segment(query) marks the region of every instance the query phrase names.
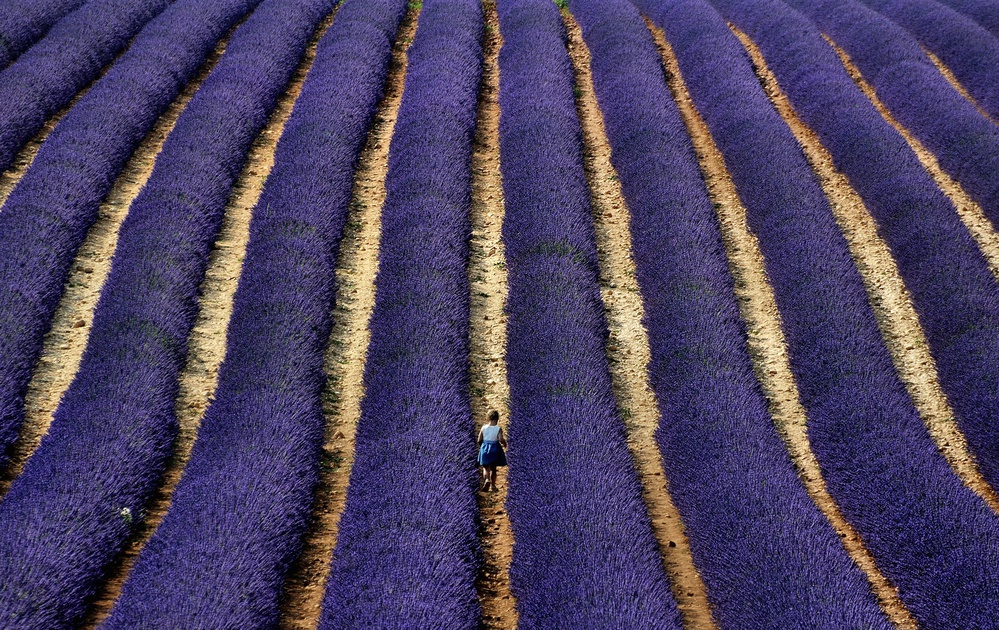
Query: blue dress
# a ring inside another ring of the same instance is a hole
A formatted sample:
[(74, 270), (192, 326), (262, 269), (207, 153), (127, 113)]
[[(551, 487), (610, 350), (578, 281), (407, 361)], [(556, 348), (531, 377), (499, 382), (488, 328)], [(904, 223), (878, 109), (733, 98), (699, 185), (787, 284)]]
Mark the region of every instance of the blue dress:
[(500, 428), (499, 426), (486, 425), (482, 430), (483, 442), (479, 450), (478, 459), (478, 465), (486, 467), (496, 466), (499, 467), (507, 465), (506, 457), (502, 447), (498, 439)]

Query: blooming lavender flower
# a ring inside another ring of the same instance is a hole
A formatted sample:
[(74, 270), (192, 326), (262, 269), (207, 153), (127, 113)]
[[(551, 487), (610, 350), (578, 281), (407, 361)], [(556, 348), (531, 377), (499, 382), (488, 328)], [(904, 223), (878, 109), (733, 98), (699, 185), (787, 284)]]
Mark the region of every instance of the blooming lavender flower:
[(424, 0), (414, 41), (409, 49), (404, 91), (390, 147), (375, 303), (370, 325), (371, 336), (364, 376), (365, 392), (356, 434), (355, 455), (320, 620), (319, 628), (477, 628), (481, 614), (474, 583), (481, 559), (478, 545), (474, 437), (468, 389), (469, 287), (467, 273), (471, 194), (471, 157), (481, 65), (482, 14), (479, 0)]
[[(177, 430), (174, 408), (187, 339), (197, 314), (197, 295), (230, 192), (252, 142), (268, 118), (300, 58), (317, 23), (331, 10), (332, 0), (266, 0), (230, 39), (225, 54), (182, 114), (166, 142), (150, 178), (122, 226), (113, 265), (95, 312), (93, 326), (79, 372), (62, 400), (49, 431), (0, 506), (0, 616), (10, 628), (54, 628), (75, 625), (108, 566), (127, 541), (137, 511), (157, 488)], [(211, 6), (201, 2), (184, 7), (185, 20), (224, 16), (233, 22), (256, 3), (243, 1)], [(156, 615), (157, 622), (182, 628), (187, 622), (165, 623), (166, 615)], [(177, 27), (177, 41), (190, 34)]]
[[(725, 67), (740, 75), (740, 92), (716, 73), (685, 73), (695, 102), (713, 132), (748, 212), (750, 226), (759, 238), (789, 346), (790, 361), (809, 420), (809, 438), (830, 493), (918, 621), (928, 627), (989, 627), (999, 598), (999, 575), (991, 568), (999, 557), (999, 517), (953, 473), (927, 432), (893, 366), (857, 272), (825, 199), (790, 132), (766, 99), (734, 34), (728, 41), (732, 62)], [(900, 137), (870, 135), (872, 128), (886, 124), (845, 72), (838, 59), (810, 22), (781, 2), (766, 0), (713, 0), (724, 17), (753, 37), (805, 122), (813, 126), (862, 196), (866, 186), (890, 186), (898, 194), (906, 191), (894, 181), (912, 182), (926, 176)], [(925, 246), (925, 256), (948, 256), (943, 242), (928, 237), (922, 214), (933, 207), (932, 191), (922, 189), (927, 196), (906, 197), (914, 203), (892, 205), (896, 221), (886, 230), (884, 211), (871, 207), (889, 244), (893, 229)], [(752, 133), (737, 133), (745, 112), (753, 112)], [(938, 273), (937, 278), (961, 279), (960, 274)], [(669, 20), (657, 18), (671, 37)], [(901, 269), (911, 264), (895, 252)], [(719, 89), (735, 96), (718, 99)], [(897, 213), (907, 207), (912, 215)], [(777, 150), (778, 137), (785, 148)]]
[[(865, 578), (848, 557), (835, 531), (808, 495), (767, 410), (767, 402), (754, 372), (714, 209), (682, 117), (668, 89), (657, 50), (637, 11), (625, 0), (572, 0), (571, 7), (580, 19), (591, 52), (595, 89), (603, 112), (614, 163), (630, 213), (637, 278), (642, 295), (651, 353), (649, 376), (662, 415), (657, 435), (671, 496), (679, 509), (698, 571), (703, 577), (718, 625), (733, 628), (824, 627), (888, 627)], [(664, 15), (676, 43), (675, 52), (687, 66), (706, 64), (705, 73), (741, 61), (726, 40), (731, 34), (709, 5), (676, 1)], [(712, 50), (711, 56), (697, 56), (700, 50)]]
[(0, 70), (6, 67), (32, 45), (44, 36), (52, 26), (67, 14), (77, 9), (83, 4), (85, 0), (12, 0), (0, 5)]
[[(317, 47), (316, 56), (276, 150), (274, 167), (253, 213), (246, 255), (233, 305), (226, 350), (214, 398), (200, 426), (191, 456), (172, 498), (171, 509), (141, 554), (106, 627), (129, 628), (160, 624), (172, 627), (267, 628), (278, 623), (279, 600), (289, 565), (300, 550), (319, 473), (324, 423), (320, 399), (323, 382), (323, 351), (330, 332), (335, 291), (334, 270), (351, 195), (354, 169), (383, 88), (395, 35), (406, 8), (406, 0), (345, 0)], [(258, 26), (266, 33), (279, 22), (273, 14), (263, 18)], [(278, 1), (275, 6), (286, 12), (301, 2)]]

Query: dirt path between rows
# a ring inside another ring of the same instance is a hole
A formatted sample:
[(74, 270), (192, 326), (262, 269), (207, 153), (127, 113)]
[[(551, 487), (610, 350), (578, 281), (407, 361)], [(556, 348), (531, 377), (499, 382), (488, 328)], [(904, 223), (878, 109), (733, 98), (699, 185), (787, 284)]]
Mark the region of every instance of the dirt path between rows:
[(6, 493), (13, 480), (21, 473), (28, 458), (34, 453), (48, 429), (59, 402), (78, 370), (86, 345), (101, 289), (108, 275), (120, 228), (131, 204), (150, 176), (156, 159), (166, 139), (186, 105), (221, 56), (227, 40), (223, 40), (207, 60), (200, 71), (159, 119), (134, 153), (99, 209), (98, 218), (90, 229), (71, 266), (63, 294), (43, 343), (43, 348), (25, 397), (25, 418), (18, 440), (13, 447), (9, 465), (0, 475), (0, 498)]
[(662, 31), (649, 24), (667, 71), (667, 79), (693, 141), (711, 198), (715, 204), (741, 314), (747, 328), (748, 344), (755, 371), (769, 402), (770, 411), (778, 431), (785, 443), (809, 495), (833, 526), (849, 555), (865, 574), (882, 609), (897, 627), (916, 629), (915, 621), (900, 600), (897, 590), (880, 571), (857, 533), (844, 517), (828, 492), (817, 460), (810, 447), (807, 432), (807, 416), (799, 397), (772, 288), (766, 274), (764, 261), (757, 238), (749, 229), (744, 208), (728, 172), (722, 155), (715, 144), (708, 127), (697, 111), (680, 73), (678, 62)]
[(226, 208), (222, 227), (211, 252), (205, 278), (200, 286), (199, 313), (188, 340), (188, 357), (179, 379), (179, 392), (175, 407), (179, 428), (172, 455), (167, 465), (161, 486), (147, 506), (145, 518), (109, 574), (89, 612), (83, 627), (96, 627), (108, 616), (139, 554), (159, 526), (168, 511), (173, 493), (189, 460), (199, 426), (216, 390), (219, 369), (226, 352), (226, 334), (248, 241), (252, 214), (273, 165), (277, 144), (314, 57), (317, 40), (332, 21), (332, 14), (322, 22), (307, 49), (306, 54), (290, 80), (287, 91), (280, 98), (267, 123), (252, 145), (241, 173), (234, 185)]
[[(489, 410), (498, 410), (504, 425), (509, 417), (509, 389), (505, 363), (507, 318), (504, 310), (508, 289), (502, 228), (505, 211), (500, 168), (499, 139), (499, 80), (498, 54), (502, 44), (495, 0), (484, 0), (483, 71), (480, 89), (472, 162), (472, 204), (470, 214), (472, 231), (468, 272), (470, 285), (470, 399), (477, 429), (485, 423)], [(509, 569), (514, 545), (513, 533), (505, 505), (507, 494), (507, 474), (505, 468), (499, 468), (497, 478), (498, 492), (480, 492), (477, 496), (480, 518), (479, 538), (483, 553), (483, 564), (476, 584), (483, 615), (482, 627), (491, 630), (511, 629), (517, 627), (518, 617), (510, 585)]]
[(326, 424), (320, 480), (312, 512), (312, 523), (304, 538), (302, 553), (290, 569), (283, 594), (279, 627), (291, 629), (313, 629), (318, 625), (322, 600), (337, 539), (339, 521), (343, 511), (354, 454), (355, 433), (364, 392), (363, 376), (370, 335), (368, 327), (375, 303), (375, 279), (377, 274), (381, 227), (381, 214), (386, 195), (385, 184), (390, 144), (401, 101), (406, 72), (406, 53), (416, 31), (419, 8), (412, 4), (401, 25), (393, 50), (384, 93), (356, 169), (351, 204), (336, 271), (337, 290), (331, 335), (325, 352), (324, 368), (327, 378), (322, 395)]
[(643, 497), (664, 564), (686, 628), (715, 628), (705, 585), (695, 566), (683, 523), (670, 495), (654, 433), (660, 422), (660, 414), (648, 377), (648, 365), (651, 359), (648, 335), (643, 325), (644, 307), (635, 275), (630, 230), (630, 216), (617, 175), (610, 161), (611, 152), (593, 83), (590, 54), (578, 25), (571, 15), (562, 11), (570, 40), (569, 51), (574, 68), (577, 90), (577, 109), (584, 135), (584, 166), (590, 190), (601, 276), (600, 285), (609, 332), (607, 351), (613, 388), (619, 412), (625, 423), (628, 445), (641, 481)]
[(924, 47), (923, 51), (941, 74), (952, 86), (958, 93), (972, 104), (982, 116), (991, 122), (997, 123), (984, 109), (982, 109), (976, 99), (970, 94), (953, 73), (936, 55)]
[(994, 276), (999, 280), (999, 233), (985, 214), (980, 205), (975, 202), (959, 183), (944, 171), (933, 153), (929, 150), (893, 116), (877, 95), (875, 90), (863, 77), (859, 69), (852, 61), (847, 53), (839, 47), (828, 36), (823, 36), (839, 57), (850, 76), (865, 94), (887, 122), (893, 126), (909, 145), (919, 160), (938, 186), (952, 202), (960, 218), (975, 240), (986, 259)]
[(878, 235), (876, 222), (846, 177), (835, 169), (831, 155), (822, 145), (818, 135), (799, 118), (766, 64), (761, 52), (745, 33), (733, 28), (752, 59), (756, 71), (770, 99), (793, 132), (821, 183), (862, 277), (882, 334), (905, 386), (939, 450), (964, 483), (986, 501), (994, 511), (999, 512), (999, 497), (982, 476), (957, 424), (954, 413), (939, 382), (936, 367), (912, 301), (888, 246)]

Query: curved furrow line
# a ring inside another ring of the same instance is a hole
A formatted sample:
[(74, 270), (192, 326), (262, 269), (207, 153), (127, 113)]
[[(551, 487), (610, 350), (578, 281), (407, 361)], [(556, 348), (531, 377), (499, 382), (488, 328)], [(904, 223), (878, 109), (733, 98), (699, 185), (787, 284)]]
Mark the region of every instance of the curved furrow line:
[(909, 292), (887, 245), (877, 232), (877, 224), (846, 177), (835, 169), (833, 157), (823, 145), (817, 134), (805, 124), (794, 110), (759, 50), (746, 35), (732, 27), (748, 51), (768, 97), (791, 129), (819, 177), (840, 227), (846, 237), (856, 264), (862, 275), (884, 337), (899, 372), (937, 447), (963, 482), (999, 513), (999, 497), (982, 476), (955, 419), (955, 414), (939, 382), (936, 366)]
[[(930, 149), (945, 171), (969, 193), (995, 225), (999, 225), (999, 127), (978, 112), (974, 105), (960, 95), (936, 68), (915, 39), (902, 28), (856, 0), (786, 0), (785, 4), (792, 6), (809, 18), (846, 53), (877, 91), (877, 96), (910, 132)], [(827, 65), (833, 56), (826, 53), (820, 61)], [(893, 137), (891, 143), (898, 144), (897, 138)]]
[[(472, 156), (472, 203), (470, 208), (471, 238), (469, 243), (470, 329), (469, 384), (473, 417), (476, 422), (476, 431), (484, 423), (490, 410), (497, 410), (504, 423), (509, 416), (509, 387), (505, 363), (507, 315), (504, 311), (508, 290), (502, 229), (505, 212), (500, 163), (499, 134), (499, 52), (502, 42), (495, 0), (484, 0), (483, 69), (478, 98), (477, 127)], [(516, 598), (511, 593), (509, 572), (514, 540), (506, 505), (507, 493), (507, 475), (505, 467), (497, 471), (498, 491), (481, 492), (477, 495), (480, 522), (479, 539), (484, 557), (477, 584), (484, 629), (503, 630), (517, 628)]]
[(999, 40), (973, 20), (938, 0), (860, 0), (865, 4), (906, 29), (928, 49), (938, 56), (956, 76), (981, 106), (994, 118), (999, 118)]
[(948, 6), (972, 19), (987, 30), (995, 37), (999, 40), (999, 10), (993, 0), (938, 0), (938, 2)]
[(88, 343), (95, 310), (103, 287), (110, 271), (122, 224), (132, 204), (148, 180), (165, 142), (188, 103), (214, 68), (225, 49), (228, 37), (217, 45), (198, 74), (183, 90), (142, 141), (118, 176), (108, 195), (100, 205), (97, 217), (79, 248), (69, 271), (62, 296), (53, 316), (50, 328), (43, 339), (40, 355), (27, 387), (24, 400), (24, 416), (17, 439), (9, 450), (9, 462), (0, 472), (0, 498), (5, 495), (47, 432), (60, 401), (76, 374)]
[(0, 354), (7, 359), (0, 367), (0, 468), (24, 418), (23, 396), (40, 353), (43, 340), (59, 302), (72, 261), (118, 177), (137, 147), (207, 58), (225, 33), (257, 4), (258, 0), (178, 0), (149, 24), (117, 62), (59, 122), (0, 211), (0, 333)]
[[(42, 145), (59, 122), (86, 93), (91, 86), (87, 86), (71, 100), (69, 104), (46, 121), (34, 137), (27, 141), (14, 158), (7, 170), (0, 173), (0, 212), (13, 190), (24, 176), (36, 157)], [(211, 64), (206, 60), (206, 67)]]
[(424, 0), (413, 44), (408, 51), (406, 83), (390, 150), (370, 345), (364, 375), (365, 390), (355, 441), (355, 454), (319, 626), (324, 629), (367, 627), (432, 627), (445, 622), (452, 628), (475, 628), (482, 619), (474, 585), (481, 558), (477, 538), (473, 428), (468, 387), (469, 325), (468, 243), (471, 196), (471, 157), (481, 65), (482, 13), (478, 0)]
[(0, 546), (5, 577), (0, 607), (20, 627), (60, 627), (74, 625), (127, 541), (161, 479), (177, 428), (175, 409), (179, 374), (186, 355), (186, 342), (196, 318), (198, 293), (232, 187), (244, 164), (246, 154), (292, 74), (315, 27), (332, 6), (330, 0), (302, 4), (288, 0), (266, 0), (232, 36), (219, 63), (184, 110), (162, 148), (150, 178), (130, 208), (121, 230), (111, 270), (96, 309), (91, 336), (79, 370), (56, 412), (50, 430), (0, 505)]
[[(999, 599), (999, 576), (989, 568), (999, 561), (999, 515), (961, 481), (938, 450), (897, 373), (845, 241), (829, 209), (812, 215), (807, 228), (782, 237), (787, 246), (803, 250), (830, 249), (815, 268), (777, 264), (768, 256), (768, 267), (788, 338), (791, 361), (809, 417), (809, 436), (832, 496), (863, 537), (883, 572), (898, 586), (900, 596), (921, 626), (946, 628), (990, 625), (992, 608)], [(799, 115), (816, 131), (879, 224), (879, 233), (891, 249), (932, 347), (940, 337), (940, 305), (949, 305), (950, 321), (965, 337), (951, 338), (953, 349), (989, 333), (990, 319), (966, 327), (990, 310), (962, 285), (985, 274), (987, 285), (995, 284), (950, 206), (905, 145), (856, 88), (813, 25), (783, 3), (765, 0), (715, 0), (715, 5), (759, 46)], [(760, 189), (759, 166), (739, 159), (732, 145), (726, 159), (738, 186), (751, 216), (773, 192)], [(949, 387), (947, 355), (934, 351), (941, 382), (987, 479), (990, 472), (969, 428), (966, 401)], [(783, 131), (805, 163), (801, 149), (764, 94), (745, 51), (733, 33), (726, 32), (747, 78)], [(793, 223), (771, 222), (758, 226), (762, 246), (767, 237), (793, 228)], [(697, 107), (722, 119), (719, 104), (701, 99)], [(817, 183), (810, 197), (816, 206), (828, 205)], [(982, 268), (969, 274), (968, 261), (978, 260)], [(964, 360), (975, 357), (972, 347), (959, 353)], [(931, 298), (935, 286), (951, 289)], [(812, 287), (805, 278), (826, 278)], [(797, 197), (785, 197), (779, 208)], [(954, 279), (941, 285), (941, 277)]]
[[(128, 628), (149, 626), (272, 627), (280, 620), (280, 599), (288, 568), (300, 550), (309, 515), (319, 466), (322, 435), (321, 393), (323, 348), (328, 338), (335, 262), (353, 178), (353, 169), (384, 80), (392, 40), (405, 8), (403, 1), (367, 2), (347, 0), (318, 44), (314, 61), (278, 145), (273, 168), (253, 212), (247, 251), (233, 304), (226, 349), (214, 398), (203, 419), (189, 459), (161, 524), (141, 553), (104, 627)], [(279, 23), (303, 36), (276, 48), (286, 57), (270, 62), (248, 56), (237, 58), (252, 66), (282, 66), (295, 52), (301, 53), (316, 26), (330, 10), (331, 2), (304, 4), (291, 0), (266, 0), (250, 20), (263, 34), (282, 32), (273, 25)]]
[[(568, 38), (556, 6), (547, 0), (500, 0), (498, 10), (505, 45), (500, 53), (500, 150), (506, 211), (503, 232), (509, 278), (507, 365), (511, 392), (510, 439), (512, 446), (508, 506), (516, 542), (510, 573), (522, 627), (678, 628), (680, 619), (642, 495), (642, 487), (630, 453), (623, 419), (618, 412), (606, 351), (607, 329), (599, 286), (599, 268), (590, 195), (585, 172), (583, 138), (574, 96), (575, 78), (567, 48)], [(585, 26), (600, 17), (599, 7), (572, 7)]]
[(336, 285), (336, 305), (333, 311), (331, 331), (324, 355), (325, 382), (321, 394), (325, 430), (321, 464), (309, 528), (304, 536), (302, 551), (289, 570), (281, 604), (280, 628), (311, 630), (317, 626), (336, 543), (354, 457), (354, 442), (364, 391), (363, 376), (370, 337), (369, 324), (374, 307), (382, 208), (386, 197), (385, 182), (391, 141), (403, 92), (406, 72), (406, 55), (417, 27), (418, 4), (410, 3), (395, 40), (383, 95), (374, 115), (372, 126), (357, 162), (351, 198), (335, 271)]
[(704, 582), (695, 567), (684, 525), (669, 490), (655, 436), (661, 417), (649, 380), (648, 369), (651, 358), (649, 336), (643, 325), (646, 316), (637, 280), (630, 230), (633, 220), (611, 159), (612, 154), (591, 73), (592, 59), (577, 22), (569, 13), (563, 12), (577, 89), (576, 102), (584, 139), (584, 165), (590, 190), (601, 275), (601, 290), (609, 332), (607, 351), (618, 411), (624, 420), (630, 449), (641, 477), (643, 496), (670, 581), (685, 627), (712, 628), (714, 624)]
[(233, 185), (218, 234), (209, 257), (204, 278), (198, 290), (198, 314), (187, 340), (187, 356), (178, 378), (178, 392), (174, 408), (178, 426), (171, 453), (163, 472), (161, 484), (146, 504), (143, 517), (131, 535), (121, 555), (107, 575), (81, 627), (97, 627), (106, 619), (119, 595), (139, 553), (155, 532), (168, 510), (173, 492), (189, 459), (199, 426), (216, 388), (219, 368), (225, 353), (227, 328), (232, 312), (233, 300), (246, 250), (252, 213), (273, 165), (276, 146), (313, 61), (317, 42), (332, 22), (332, 12), (323, 21), (312, 38), (301, 61), (264, 127), (257, 136), (247, 154), (245, 164)]
[(846, 52), (828, 37), (823, 36), (834, 51), (850, 77), (861, 90), (882, 117), (904, 140), (936, 185), (950, 201), (956, 211), (959, 218), (974, 240), (981, 253), (984, 257), (993, 276), (999, 281), (999, 232), (984, 210), (959, 183), (943, 170), (936, 156), (919, 141), (888, 109), (878, 96), (875, 90), (864, 78), (861, 72)]
[[(127, 50), (120, 52), (104, 65), (98, 74), (61, 108), (42, 124), (33, 137), (26, 141), (5, 170), (0, 175), (0, 211), (2, 211), (7, 199), (31, 166), (41, 147), (58, 124), (68, 113), (87, 93), (95, 85), (107, 74), (121, 56), (126, 54)], [(189, 89), (190, 85), (198, 84), (212, 67), (224, 50), (225, 42), (228, 38), (226, 34), (216, 48), (206, 59), (202, 68), (186, 87), (180, 93), (177, 99), (186, 102), (193, 91)], [(174, 121), (179, 112), (169, 109), (162, 115)]]
[(154, 19), (171, 4), (185, 4), (174, 0), (91, 0), (55, 24), (39, 42), (30, 48), (11, 65), (0, 71), (0, 171), (7, 170), (25, 143), (35, 135), (54, 114), (64, 107), (76, 94), (97, 77), (105, 66), (120, 52), (140, 40), (143, 33), (145, 38), (154, 37), (158, 29), (169, 22)]
[[(999, 486), (999, 372), (993, 358), (999, 354), (999, 286), (971, 236), (962, 224), (949, 198), (939, 189), (900, 134), (881, 115), (850, 78), (833, 52), (805, 17), (782, 5), (776, 5), (795, 27), (779, 24), (781, 30), (756, 43), (761, 46), (794, 45), (807, 51), (797, 59), (782, 52), (769, 62), (787, 92), (800, 116), (819, 134), (838, 167), (850, 180), (878, 224), (879, 233), (891, 249), (919, 317), (937, 367), (939, 380), (982, 472), (994, 489)], [(801, 80), (803, 66), (825, 77), (821, 84)], [(765, 16), (747, 15), (769, 25), (782, 17)]]
[(939, 57), (924, 47), (923, 52), (930, 60), (940, 73), (960, 95), (974, 105), (979, 114), (988, 119), (994, 124), (999, 124), (996, 118), (994, 118), (986, 111), (985, 111), (954, 74)]
[(10, 0), (0, 5), (0, 70), (4, 69), (26, 50), (45, 35), (52, 26), (66, 15), (80, 7), (86, 0)]
[[(814, 264), (809, 252), (778, 248), (762, 234), (759, 241), (749, 226), (759, 229), (760, 207), (747, 211), (722, 151), (692, 100), (688, 80), (704, 91), (705, 77), (713, 77), (718, 94), (748, 102), (744, 120), (763, 128), (766, 137), (776, 141), (783, 168), (807, 182), (809, 171), (787, 155), (796, 148), (774, 128), (772, 112), (756, 99), (739, 66), (739, 57), (723, 38), (731, 34), (715, 12), (704, 3), (690, 2), (666, 5), (645, 4), (652, 16), (669, 25), (672, 42), (650, 23), (666, 72), (667, 82), (693, 143), (714, 209), (696, 241), (688, 237), (684, 242), (698, 243), (718, 229), (738, 302), (738, 314), (726, 314), (714, 306), (695, 310), (683, 301), (676, 307), (696, 322), (710, 317), (721, 321), (693, 328), (706, 349), (694, 354), (688, 362), (706, 374), (689, 386), (695, 393), (678, 392), (687, 396), (703, 396), (702, 389), (714, 394), (696, 403), (713, 422), (720, 401), (735, 400), (722, 432), (695, 424), (684, 432), (664, 426), (662, 442), (673, 453), (700, 453), (699, 444), (721, 442), (719, 462), (698, 473), (701, 460), (693, 457), (693, 467), (682, 475), (691, 487), (684, 503), (693, 506), (716, 494), (727, 498), (718, 502), (721, 514), (734, 513), (728, 526), (702, 522), (701, 510), (694, 511), (704, 548), (723, 549), (749, 537), (743, 545), (716, 558), (705, 550), (704, 565), (726, 576), (725, 559), (733, 557), (749, 592), (743, 596), (717, 577), (713, 580), (728, 607), (726, 621), (732, 627), (827, 624), (831, 627), (895, 625), (914, 629), (915, 624), (856, 532), (831, 496), (809, 441), (806, 412), (802, 405), (769, 273), (774, 270), (774, 261), (763, 258), (762, 247), (779, 260), (793, 256), (800, 265)], [(696, 262), (706, 256), (706, 247), (694, 245), (680, 260), (700, 282), (689, 288), (706, 301), (733, 290), (729, 280), (711, 292), (705, 270), (717, 266)], [(773, 191), (796, 185), (764, 168), (761, 173)], [(760, 473), (738, 474), (744, 466), (755, 472), (764, 461), (766, 477), (747, 487), (739, 481)], [(755, 552), (750, 568), (741, 565), (743, 547)], [(696, 489), (708, 479), (725, 493)], [(717, 356), (725, 356), (730, 367), (719, 375)], [(717, 52), (717, 60), (699, 54), (705, 49)], [(759, 602), (753, 591), (766, 584)], [(826, 598), (829, 591), (841, 594), (837, 601)], [(800, 206), (789, 212), (804, 214), (811, 212)], [(759, 403), (761, 386), (769, 405)], [(772, 553), (774, 543), (784, 552), (778, 555)], [(706, 437), (698, 438), (696, 432), (709, 430)], [(815, 565), (824, 567), (824, 574), (815, 573)], [(748, 341), (748, 357), (740, 347)], [(749, 531), (746, 523), (759, 523)], [(681, 471), (682, 459), (673, 464)]]

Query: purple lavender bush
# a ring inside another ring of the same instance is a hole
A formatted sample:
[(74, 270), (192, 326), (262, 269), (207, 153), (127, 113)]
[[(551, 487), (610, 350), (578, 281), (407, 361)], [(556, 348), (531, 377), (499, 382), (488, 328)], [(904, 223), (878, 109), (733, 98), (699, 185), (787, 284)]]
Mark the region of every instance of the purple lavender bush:
[(9, 0), (0, 6), (0, 70), (6, 67), (32, 45), (44, 36), (51, 27), (64, 16), (80, 7), (86, 0)]
[(424, 0), (414, 41), (409, 50), (405, 87), (390, 148), (375, 301), (364, 380), (365, 392), (356, 434), (355, 455), (319, 625), (324, 630), (339, 628), (476, 628), (481, 616), (474, 583), (481, 559), (477, 539), (476, 478), (472, 421), (468, 390), (469, 285), (466, 271), (470, 231), (471, 157), (481, 65), (482, 14), (478, 0)]
[[(652, 358), (648, 371), (662, 417), (657, 436), (671, 493), (683, 519), (697, 567), (706, 584), (715, 619), (722, 628), (889, 628), (865, 577), (851, 561), (832, 527), (809, 497), (767, 411), (767, 402), (754, 374), (717, 220), (686, 128), (665, 81), (661, 61), (645, 24), (627, 0), (574, 0), (570, 5), (579, 18), (592, 56), (592, 69), (616, 168), (630, 212), (637, 277), (642, 293)], [(671, 4), (669, 18), (673, 31), (703, 33), (699, 45), (714, 51), (716, 38), (729, 33), (700, 3)], [(688, 47), (676, 52), (689, 57)]]
[[(813, 126), (832, 153), (837, 167), (847, 175), (879, 223), (879, 232), (890, 247), (912, 297), (937, 365), (940, 380), (984, 475), (994, 487), (999, 487), (999, 375), (994, 359), (999, 353), (999, 287), (978, 247), (958, 217), (951, 201), (942, 193), (897, 132), (877, 112), (842, 69), (813, 28), (799, 33), (797, 39), (807, 40), (816, 51), (803, 59), (776, 57), (773, 70), (779, 71), (793, 102), (807, 122)], [(968, 118), (986, 127), (979, 132), (967, 132), (953, 144), (954, 150), (939, 154), (966, 175), (977, 174), (978, 190), (988, 190), (999, 203), (999, 129), (971, 111)], [(942, 128), (958, 126), (963, 116), (959, 108), (948, 109), (914, 97), (908, 104), (899, 104), (926, 123)], [(867, 9), (858, 12), (855, 32), (849, 35), (851, 45), (872, 47), (862, 43), (882, 34), (865, 26), (877, 22), (866, 17)], [(921, 85), (912, 74), (901, 81), (889, 80), (883, 97), (904, 102), (908, 85)], [(808, 85), (795, 77), (807, 70), (824, 72), (829, 78), (821, 85)]]
[(927, 48), (941, 59), (985, 111), (995, 118), (999, 118), (999, 41), (986, 29), (967, 16), (935, 0), (862, 0), (865, 4), (893, 20), (909, 31)]
[[(995, 224), (999, 225), (999, 127), (981, 115), (976, 108), (955, 90), (933, 65), (914, 38), (902, 28), (875, 11), (854, 0), (787, 0), (787, 4), (806, 15), (848, 53), (884, 103), (905, 126), (937, 156), (943, 169), (960, 182)], [(909, 154), (895, 133), (885, 125), (878, 125), (884, 129), (879, 133), (895, 138), (892, 142), (902, 153)], [(863, 111), (870, 110), (870, 105), (863, 104)]]
[[(23, 398), (75, 254), (98, 215), (98, 209), (137, 146), (230, 27), (257, 4), (260, 0), (179, 0), (150, 23), (116, 64), (57, 125), (0, 211), (0, 355), (5, 359), (0, 365), (0, 466), (16, 437), (24, 415)], [(29, 59), (27, 54), (14, 66), (0, 74), (0, 80)]]
[(626, 442), (623, 423), (616, 411), (605, 349), (607, 331), (598, 284), (598, 264), (588, 185), (584, 174), (582, 135), (573, 97), (574, 75), (566, 47), (566, 34), (556, 6), (549, 0), (501, 0), (497, 7), (504, 44), (500, 52), (500, 152), (506, 211), (503, 228), (509, 282), (507, 363), (510, 387), (510, 439), (516, 450), (511, 459), (507, 505), (516, 541), (510, 572), (521, 628), (679, 628), (679, 616), (642, 498), (640, 485)]
[[(331, 10), (332, 0), (266, 0), (230, 39), (225, 55), (182, 114), (158, 158), (155, 169), (124, 222), (113, 264), (96, 310), (92, 331), (78, 374), (62, 400), (47, 436), (0, 505), (0, 616), (16, 628), (50, 628), (68, 626), (80, 617), (104, 570), (121, 549), (161, 477), (177, 428), (174, 406), (188, 337), (197, 313), (197, 295), (233, 183), (240, 172), (247, 152), (294, 70), (316, 25)], [(182, 621), (165, 625), (184, 628)], [(165, 614), (153, 617), (163, 624)]]
[[(831, 495), (862, 537), (882, 572), (898, 587), (902, 599), (920, 623), (928, 627), (988, 627), (999, 599), (999, 575), (993, 569), (999, 557), (999, 519), (976, 494), (963, 485), (937, 450), (895, 370), (845, 240), (835, 222), (827, 200), (793, 135), (766, 97), (742, 47), (733, 34), (724, 37), (725, 21), (702, 2), (700, 11), (713, 18), (715, 39), (674, 28), (672, 13), (677, 3), (650, 3), (649, 14), (674, 46), (693, 100), (712, 132), (747, 211), (750, 228), (758, 237), (783, 324), (792, 367), (809, 421), (809, 438)], [(806, 60), (813, 58), (795, 36), (813, 26), (780, 2), (716, 0), (725, 17), (767, 46), (765, 52)], [(810, 74), (799, 71), (801, 82), (820, 86), (836, 75), (821, 71)], [(869, 145), (857, 145), (855, 151), (869, 151)], [(814, 42), (833, 54), (820, 38)]]
[(248, 248), (236, 296), (218, 387), (199, 431), (190, 460), (172, 498), (171, 509), (138, 560), (105, 627), (112, 628), (158, 627), (265, 628), (277, 624), (278, 602), (287, 570), (300, 548), (318, 478), (324, 425), (320, 400), (323, 381), (323, 351), (330, 332), (336, 258), (351, 196), (354, 169), (380, 97), (395, 35), (407, 5), (404, 0), (346, 0), (319, 44), (315, 60), (278, 145), (274, 167), (253, 215)]
[(55, 24), (41, 40), (0, 73), (0, 172), (12, 166), (17, 153), (31, 137), (39, 131), (47, 120), (97, 77), (104, 67), (114, 59), (141, 29), (174, 0), (92, 0)]
[(981, 26), (987, 30), (995, 37), (999, 38), (999, 11), (992, 0), (937, 0), (942, 4), (946, 5), (959, 12), (971, 18)]

